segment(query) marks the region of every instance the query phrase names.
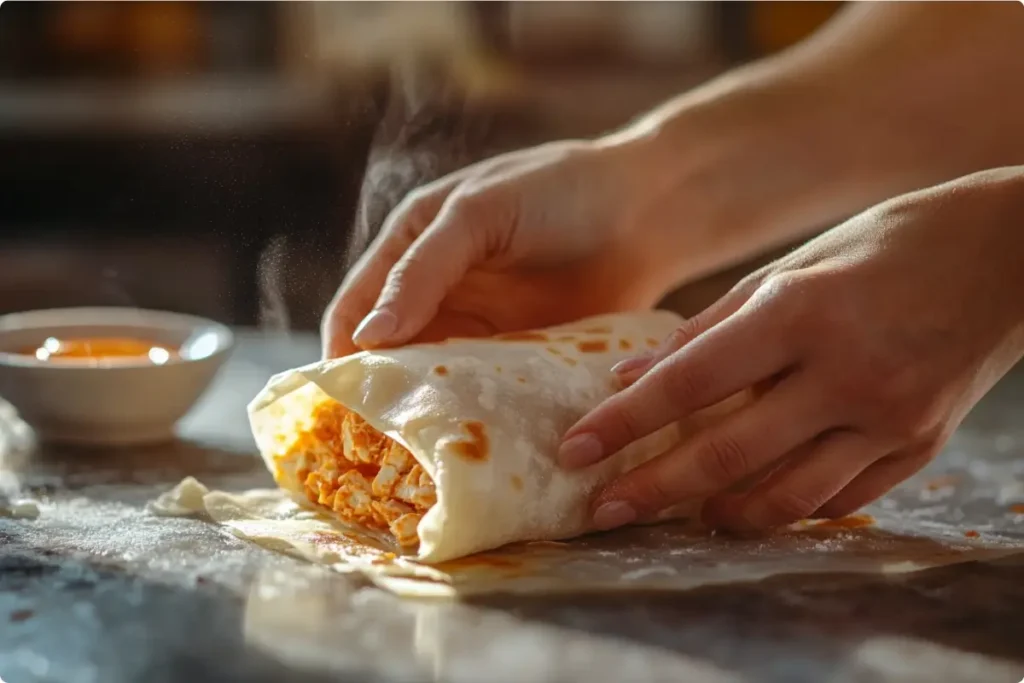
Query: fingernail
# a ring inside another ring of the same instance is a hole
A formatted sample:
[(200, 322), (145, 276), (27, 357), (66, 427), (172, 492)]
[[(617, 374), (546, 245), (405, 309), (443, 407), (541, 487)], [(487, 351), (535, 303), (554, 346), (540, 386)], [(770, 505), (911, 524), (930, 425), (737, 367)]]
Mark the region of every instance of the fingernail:
[(608, 503), (602, 504), (595, 512), (593, 516), (593, 522), (596, 528), (600, 530), (610, 530), (628, 524), (637, 518), (637, 512), (628, 504), (621, 501), (614, 501)]
[(603, 446), (596, 436), (589, 434), (580, 434), (569, 439), (562, 443), (558, 451), (557, 459), (560, 465), (569, 468), (578, 468), (587, 466), (595, 463), (603, 458)]
[(649, 364), (652, 358), (652, 353), (646, 353), (635, 357), (623, 360), (611, 367), (611, 372), (619, 375), (623, 375), (637, 370)]
[(392, 334), (397, 330), (398, 322), (397, 317), (388, 310), (374, 310), (363, 319), (357, 327), (352, 337), (352, 342), (361, 347), (367, 347), (374, 346), (387, 341)]

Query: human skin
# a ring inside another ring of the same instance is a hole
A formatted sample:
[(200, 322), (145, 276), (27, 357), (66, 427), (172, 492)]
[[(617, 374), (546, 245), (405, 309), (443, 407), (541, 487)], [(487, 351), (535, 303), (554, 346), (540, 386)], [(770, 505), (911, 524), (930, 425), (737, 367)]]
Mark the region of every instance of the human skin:
[[(703, 515), (712, 526), (752, 531), (812, 516), (842, 516), (873, 500), (931, 460), (973, 406), (1024, 352), (1024, 166), (984, 172), (888, 201), (853, 218), (742, 280), (730, 293), (680, 328), (658, 349), (614, 368), (628, 387), (599, 406), (568, 431), (558, 458), (568, 468), (588, 467), (651, 432), (747, 389), (756, 398), (677, 448), (624, 475), (596, 498), (594, 519), (598, 527), (609, 528), (649, 516), (681, 500), (710, 498)], [(719, 493), (751, 475), (763, 477), (750, 491)]]
[[(1024, 58), (1018, 42), (1024, 33), (1024, 10), (1014, 3), (856, 3), (810, 40), (788, 52), (727, 75), (673, 100), (620, 132), (597, 139), (551, 143), (477, 163), (412, 192), (390, 215), (376, 240), (349, 273), (323, 318), (324, 355), (341, 356), (363, 347), (542, 326), (591, 314), (652, 305), (673, 287), (814, 232), (886, 198), (978, 170), (1017, 163), (1024, 158), (1024, 90), (1018, 86)], [(362, 320), (358, 344), (352, 337)]]
[(986, 168), (1010, 165), (1024, 161), (1024, 90), (1019, 85), (1024, 66), (1024, 10), (1014, 3), (857, 3), (809, 41), (788, 52), (727, 75), (671, 101), (622, 131), (593, 140), (564, 141), (501, 156), (463, 169), (411, 193), (389, 217), (377, 239), (345, 279), (323, 320), (325, 356), (339, 356), (356, 350), (457, 336), (471, 336), (551, 325), (594, 314), (653, 306), (672, 287), (812, 233), (884, 199)]

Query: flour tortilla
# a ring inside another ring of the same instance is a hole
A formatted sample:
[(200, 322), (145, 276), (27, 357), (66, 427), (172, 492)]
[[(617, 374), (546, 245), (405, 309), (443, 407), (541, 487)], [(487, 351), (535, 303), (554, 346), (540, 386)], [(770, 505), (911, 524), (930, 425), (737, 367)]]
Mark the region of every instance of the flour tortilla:
[[(250, 406), (254, 431), (272, 471), (277, 450), (276, 430), (297, 429), (308, 422), (312, 406), (327, 396), (360, 410), (363, 417), (414, 452), (439, 486), (438, 514), (424, 517), (424, 539), (418, 558), (399, 555), (372, 534), (341, 524), (329, 510), (313, 509), (287, 478), (295, 473), (277, 472), (284, 489), (231, 492), (211, 490), (190, 477), (149, 506), (154, 515), (205, 518), (242, 540), (344, 573), (355, 573), (399, 595), (421, 597), (459, 597), (491, 593), (565, 593), (649, 590), (680, 591), (713, 584), (755, 581), (782, 574), (857, 573), (903, 573), (960, 562), (998, 558), (1024, 550), (1024, 538), (1011, 526), (968, 532), (956, 520), (963, 518), (958, 506), (933, 519), (933, 505), (917, 494), (922, 482), (906, 484), (903, 493), (866, 509), (877, 522), (863, 528), (799, 523), (763, 537), (736, 538), (697, 531), (684, 520), (588, 535), (564, 543), (541, 539), (573, 536), (587, 531), (585, 511), (594, 490), (611, 476), (690, 434), (698, 426), (719, 419), (749, 398), (743, 395), (659, 434), (641, 453), (619, 454), (612, 463), (581, 473), (561, 473), (552, 460), (558, 432), (613, 391), (606, 372), (612, 363), (642, 348), (585, 355), (572, 339), (661, 339), (680, 319), (668, 313), (618, 315), (544, 333), (560, 352), (553, 355), (540, 340), (464, 341), (355, 356), (295, 370), (275, 377)], [(469, 417), (486, 420), (490, 458), (469, 463), (450, 454), (452, 440), (465, 439), (459, 420), (464, 409)], [(499, 549), (461, 558), (470, 548), (487, 549), (515, 540)], [(513, 474), (523, 479), (523, 489), (504, 485)], [(960, 500), (975, 505), (973, 489), (965, 488)], [(956, 476), (972, 481), (974, 468)], [(577, 363), (558, 365), (561, 354)], [(466, 534), (473, 542), (459, 544), (459, 534)], [(443, 362), (447, 374), (437, 375), (435, 368)]]
[(280, 489), (259, 489), (235, 493), (211, 490), (191, 477), (150, 504), (149, 510), (157, 516), (190, 516), (214, 523), (237, 538), (341, 573), (362, 576), (376, 585), (401, 596), (421, 598), (458, 598), (497, 593), (523, 595), (644, 591), (684, 591), (704, 586), (756, 581), (778, 575), (835, 573), (900, 574), (961, 562), (995, 559), (1022, 552), (1024, 539), (989, 533), (976, 538), (965, 537), (962, 527), (927, 520), (918, 522), (912, 515), (888, 513), (880, 507), (869, 508), (877, 523), (856, 529), (802, 522), (767, 536), (739, 538), (702, 533), (683, 522), (620, 529), (610, 533), (585, 536), (568, 542), (526, 542), (448, 562), (429, 564), (393, 554), (359, 532), (346, 528), (321, 512), (305, 508)]
[[(295, 463), (279, 460), (290, 444), (287, 436), (303, 428), (317, 403), (329, 396), (408, 449), (436, 483), (437, 501), (418, 525), (420, 541), (416, 559), (422, 562), (441, 562), (515, 542), (564, 539), (590, 532), (589, 504), (600, 488), (621, 474), (681, 443), (684, 427), (674, 423), (637, 442), (599, 464), (581, 471), (568, 472), (558, 467), (554, 457), (563, 435), (578, 419), (620, 388), (610, 369), (616, 363), (658, 345), (683, 319), (664, 310), (607, 315), (545, 330), (490, 339), (467, 339), (356, 354), (345, 358), (317, 363), (276, 375), (249, 406), (250, 421), (260, 452), (281, 487), (304, 501)], [(675, 516), (693, 514), (694, 504), (672, 511)]]

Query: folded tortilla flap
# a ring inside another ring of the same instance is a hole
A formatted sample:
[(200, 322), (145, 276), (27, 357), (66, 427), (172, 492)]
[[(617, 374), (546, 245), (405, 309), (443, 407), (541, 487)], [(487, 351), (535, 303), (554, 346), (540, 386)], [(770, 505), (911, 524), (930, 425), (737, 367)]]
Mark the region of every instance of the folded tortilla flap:
[[(680, 438), (678, 426), (667, 427), (593, 467), (568, 473), (556, 465), (555, 454), (564, 432), (584, 414), (619, 388), (609, 370), (613, 364), (658, 344), (681, 320), (673, 313), (650, 311), (598, 317), (542, 331), (518, 333), (486, 339), (462, 339), (359, 354), (307, 366), (275, 377), (250, 406), (250, 418), (259, 448), (280, 486), (326, 508), (328, 503), (348, 521), (374, 518), (371, 508), (383, 515), (397, 539), (418, 541), (418, 559), (437, 562), (522, 540), (555, 540), (588, 532), (588, 504), (599, 487), (621, 473), (673, 446)], [(341, 469), (315, 472), (308, 465), (311, 456), (319, 463), (342, 449), (347, 455)], [(298, 435), (311, 435), (297, 450)], [(342, 413), (333, 413), (324, 404), (338, 406)], [(298, 449), (306, 459), (291, 457)], [(406, 451), (416, 462), (403, 460)], [(399, 469), (386, 469), (392, 460)]]

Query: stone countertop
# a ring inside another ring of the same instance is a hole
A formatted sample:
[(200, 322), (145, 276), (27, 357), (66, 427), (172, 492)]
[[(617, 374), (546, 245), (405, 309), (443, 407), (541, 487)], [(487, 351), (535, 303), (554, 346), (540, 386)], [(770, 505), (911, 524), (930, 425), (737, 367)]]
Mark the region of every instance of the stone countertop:
[[(1024, 562), (1020, 556), (944, 567), (906, 575), (802, 575), (667, 594), (542, 598), (486, 597), (462, 602), (401, 600), (355, 579), (256, 548), (192, 519), (158, 519), (144, 513), (145, 503), (190, 474), (217, 488), (238, 489), (272, 484), (255, 453), (245, 416), (245, 405), (272, 373), (316, 358), (319, 348), (311, 336), (275, 337), (242, 333), (235, 354), (212, 389), (182, 425), (178, 443), (146, 449), (89, 452), (52, 448), (22, 448), (20, 431), (9, 413), (0, 434), (0, 486), (15, 487), (42, 500), (42, 513), (37, 520), (0, 519), (0, 680), (10, 683), (57, 681), (64, 683), (292, 681), (565, 681), (682, 680), (700, 682), (1019, 681), (1024, 674)], [(977, 407), (926, 476), (935, 477), (946, 471), (970, 471), (1000, 484), (983, 499), (937, 501), (933, 490), (915, 483), (898, 492), (925, 513), (938, 506), (968, 529), (992, 529), (1024, 539), (1024, 515), (1003, 514), (1009, 504), (1024, 501), (1024, 390), (1024, 370), (1014, 371)]]

